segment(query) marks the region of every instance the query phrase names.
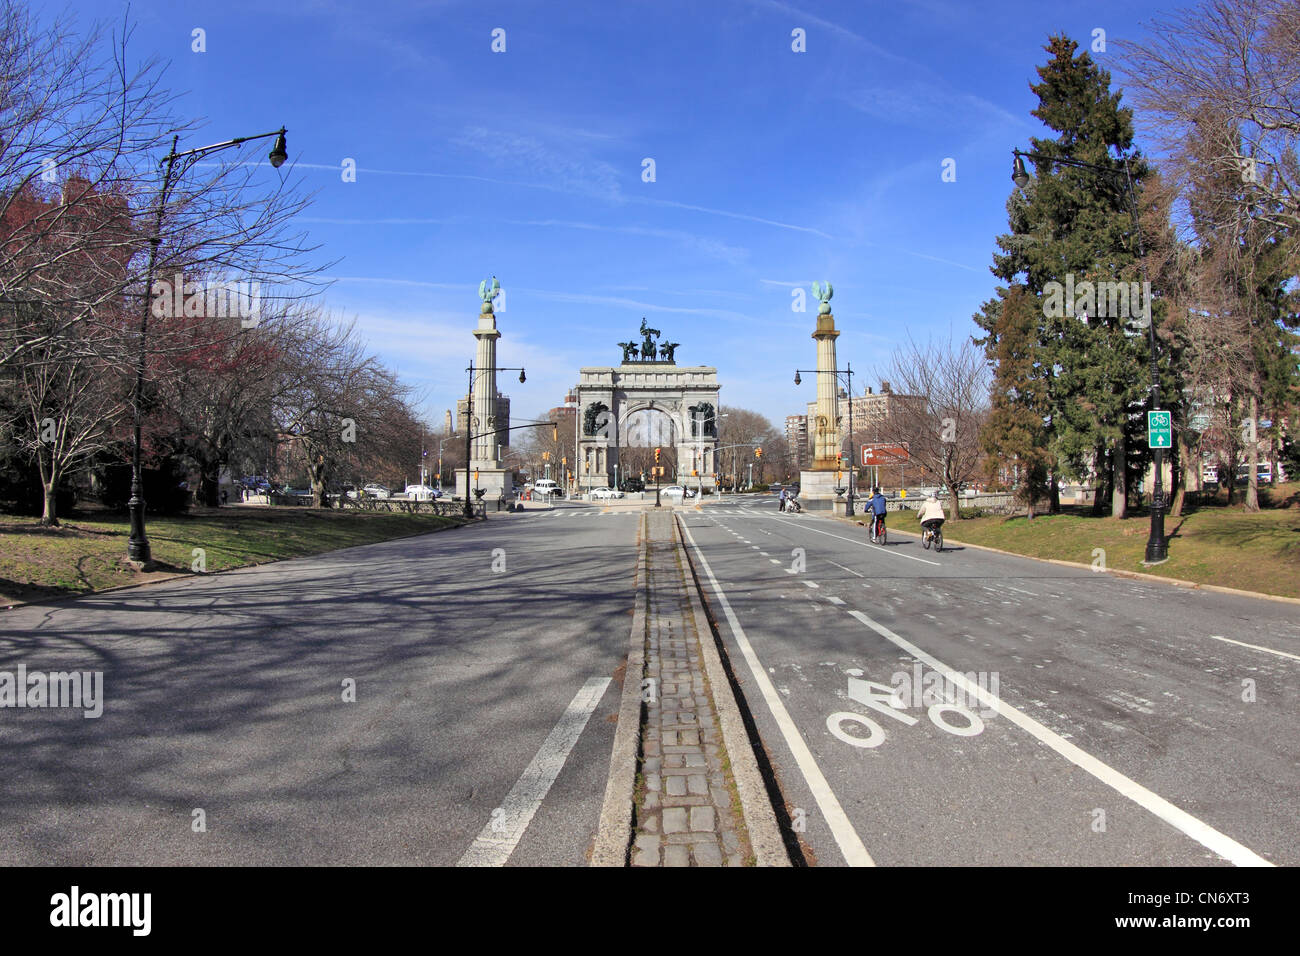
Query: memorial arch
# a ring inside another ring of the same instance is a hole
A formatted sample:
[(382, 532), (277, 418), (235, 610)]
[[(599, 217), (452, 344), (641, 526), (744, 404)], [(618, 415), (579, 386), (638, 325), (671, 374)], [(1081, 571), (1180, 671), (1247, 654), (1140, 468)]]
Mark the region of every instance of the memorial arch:
[(624, 357), (618, 366), (582, 367), (576, 391), (579, 411), (576, 440), (574, 478), (578, 491), (610, 486), (642, 471), (644, 454), (633, 450), (663, 448), (660, 464), (665, 467), (665, 483), (679, 482), (710, 489), (715, 487), (719, 394), (716, 367), (677, 365), (674, 357), (679, 343), (658, 343), (659, 331), (647, 327), (643, 318), (638, 341), (619, 343)]

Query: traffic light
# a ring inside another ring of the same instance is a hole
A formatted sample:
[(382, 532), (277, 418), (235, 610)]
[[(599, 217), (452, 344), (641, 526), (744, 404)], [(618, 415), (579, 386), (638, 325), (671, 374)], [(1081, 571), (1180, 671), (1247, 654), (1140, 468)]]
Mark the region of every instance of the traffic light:
[(662, 448), (656, 447), (654, 451), (654, 459), (657, 466), (660, 463), (661, 449)]
[(543, 461), (549, 461), (549, 457), (550, 455), (549, 451), (542, 451), (542, 457)]
[(553, 423), (553, 441), (558, 442), (558, 424)]
[(759, 448), (755, 448), (755, 459), (761, 459), (763, 451), (761, 447), (757, 447)]

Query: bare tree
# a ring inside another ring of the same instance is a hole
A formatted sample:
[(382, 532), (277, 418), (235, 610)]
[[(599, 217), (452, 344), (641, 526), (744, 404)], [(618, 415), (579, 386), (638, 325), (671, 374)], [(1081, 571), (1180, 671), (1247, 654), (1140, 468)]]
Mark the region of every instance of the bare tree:
[[(758, 412), (734, 406), (725, 406), (718, 431), (719, 445), (723, 449), (716, 464), (720, 482), (725, 478), (727, 487), (742, 485), (747, 481), (750, 463), (757, 482), (762, 482), (769, 456), (775, 456), (779, 459), (782, 449), (776, 447), (774, 443), (784, 438), (767, 417)], [(763, 456), (756, 456), (755, 450), (763, 447)]]
[(1258, 202), (1258, 216), (1278, 229), (1294, 232), (1300, 224), (1300, 165), (1295, 148), (1300, 126), (1300, 6), (1294, 0), (1204, 0), (1197, 6), (1154, 21), (1150, 41), (1122, 43), (1126, 81), (1150, 129), (1170, 156), (1164, 171), (1181, 184), (1206, 171), (1228, 190), (1247, 184)]
[(895, 351), (887, 374), (897, 394), (918, 398), (894, 402), (879, 431), (886, 442), (909, 446), (910, 459), (949, 492), (948, 511), (953, 520), (959, 519), (958, 494), (965, 485), (981, 473), (983, 453), (978, 433), (988, 413), (989, 375), (981, 352), (968, 337), (957, 343), (928, 341), (922, 345), (910, 338)]
[(44, 494), (43, 526), (59, 525), (56, 501), (60, 485), (68, 474), (114, 443), (114, 429), (129, 409), (129, 380), (95, 356), (91, 350), (60, 356), (58, 361), (44, 360), (59, 348), (57, 339), (46, 338), (41, 346), (30, 353), (31, 360), (17, 366), (12, 375), (26, 409), (28, 429), (17, 430), (18, 445), (34, 457), (38, 463)]
[[(257, 290), (259, 301), (299, 298), (314, 294), (319, 267), (307, 262), (314, 250), (290, 223), (308, 202), (281, 173), (268, 183), (267, 164), (242, 162), (238, 150), (168, 158), (187, 150), (181, 139), (191, 128), (174, 117), (175, 98), (161, 87), (161, 65), (151, 60), (135, 71), (128, 67), (129, 22), (114, 32), (96, 25), (82, 38), (60, 23), (44, 28), (19, 0), (0, 0), (0, 313), (0, 366), (23, 361), (50, 340), (60, 340), (64, 353), (93, 342), (123, 365), (136, 362), (143, 347), (150, 355), (193, 347), (193, 329), (171, 320), (193, 316), (207, 296), (190, 294), (210, 283), (238, 280)], [(115, 307), (126, 299), (137, 324), (147, 317), (157, 319), (145, 341), (82, 335), (82, 328), (103, 321), (106, 303)], [(107, 195), (126, 201), (119, 216), (103, 215)], [(68, 283), (68, 261), (78, 263), (76, 283)], [(179, 294), (159, 294), (181, 276)], [(154, 287), (145, 288), (151, 262)]]
[(367, 353), (351, 325), (338, 325), (314, 306), (304, 305), (297, 347), (283, 355), (278, 371), (282, 379), (274, 386), (271, 413), (279, 436), (295, 445), (309, 477), (315, 507), (328, 507), (328, 485), (348, 471), (367, 466), (383, 454), (384, 443), (392, 439), (392, 408), (406, 403), (406, 390), (378, 360)]

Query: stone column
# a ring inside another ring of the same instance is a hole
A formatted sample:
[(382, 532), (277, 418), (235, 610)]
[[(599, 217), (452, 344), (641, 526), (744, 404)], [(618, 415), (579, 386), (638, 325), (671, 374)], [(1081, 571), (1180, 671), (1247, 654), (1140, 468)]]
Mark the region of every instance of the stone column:
[(492, 304), (493, 291), (499, 292), (499, 285), (494, 279), (490, 290), (486, 281), (480, 285), (481, 308), (474, 334), (477, 343), (472, 386), (473, 394), (467, 413), (467, 425), (472, 436), (469, 468), (456, 470), (457, 496), (467, 497), (476, 489), (483, 489), (485, 502), (491, 502), (508, 493), (510, 488), (509, 473), (503, 466), (499, 456), (499, 442), (496, 430), (509, 428), (509, 421), (498, 420), (496, 368), (496, 340), (502, 335), (497, 329)]
[(472, 450), (472, 468), (482, 470), (502, 468), (498, 456), (498, 442), (494, 427), (508, 427), (508, 423), (497, 422), (497, 391), (495, 363), (496, 341), (501, 334), (496, 327), (494, 312), (488, 311), (480, 313), (478, 325), (474, 332), (477, 342), (474, 389), (473, 414), (478, 423), (472, 425), (473, 431), (481, 436), (474, 440)]
[(838, 382), (834, 371), (837, 367), (835, 340), (840, 333), (835, 329), (833, 314), (818, 314), (816, 331), (811, 335), (817, 343), (817, 401), (814, 428), (814, 471), (834, 471), (840, 467), (839, 455), (841, 446), (838, 422)]

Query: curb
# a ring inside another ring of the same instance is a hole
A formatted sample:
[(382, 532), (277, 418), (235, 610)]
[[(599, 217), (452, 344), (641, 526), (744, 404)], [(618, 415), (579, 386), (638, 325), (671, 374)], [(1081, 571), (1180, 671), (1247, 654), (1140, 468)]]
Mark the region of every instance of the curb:
[(686, 581), (692, 614), (704, 664), (733, 778), (740, 801), (750, 844), (758, 867), (788, 867), (792, 865), (733, 691), (713, 637), (713, 632), (702, 604), (693, 565), (680, 533), (680, 515), (675, 514), (672, 524), (675, 544), (680, 554), (685, 555), (685, 567), (691, 568), (690, 580)]
[[(1148, 573), (1112, 568), (1097, 568), (1093, 565), (1057, 559), (1043, 558), (945, 537), (945, 542), (990, 552), (1039, 562), (1109, 574), (1119, 577), (1167, 584), (1172, 586), (1300, 605), (1300, 599), (1186, 580)], [(919, 540), (920, 535), (899, 529), (889, 528), (890, 534), (900, 533)], [(856, 523), (847, 518), (836, 518), (847, 523)]]
[(648, 598), (647, 562), (649, 545), (647, 519), (644, 513), (640, 517), (638, 532), (639, 543), (635, 582), (635, 601), (617, 723), (605, 793), (590, 864), (595, 867), (627, 867), (633, 835), (632, 818), (635, 800), (636, 768), (641, 747), (642, 681), (645, 671), (645, 652)]

